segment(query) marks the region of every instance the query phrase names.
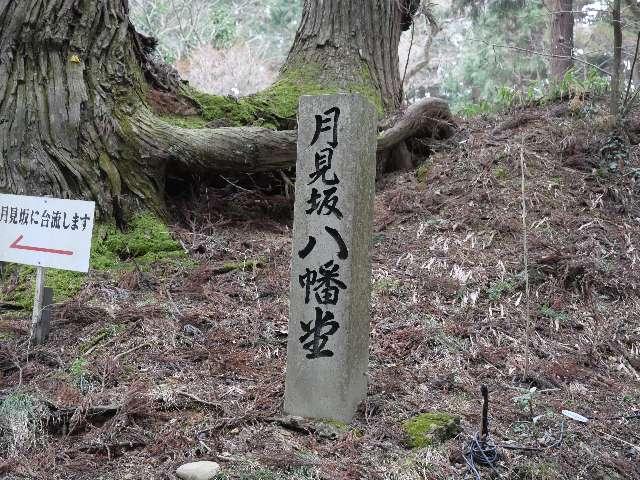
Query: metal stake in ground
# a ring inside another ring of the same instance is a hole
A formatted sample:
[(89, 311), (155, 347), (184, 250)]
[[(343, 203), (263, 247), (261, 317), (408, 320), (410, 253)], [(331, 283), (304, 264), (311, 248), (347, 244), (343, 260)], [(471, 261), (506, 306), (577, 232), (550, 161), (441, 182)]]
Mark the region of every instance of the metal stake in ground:
[(292, 415), (350, 421), (360, 401), (364, 399), (367, 387), (366, 374), (368, 358), (370, 286), (370, 248), (372, 229), (377, 118), (375, 108), (360, 95), (344, 95), (304, 96), (300, 99), (298, 122), (298, 155), (296, 169), (296, 193), (291, 278), (288, 350), (285, 396), (285, 410)]

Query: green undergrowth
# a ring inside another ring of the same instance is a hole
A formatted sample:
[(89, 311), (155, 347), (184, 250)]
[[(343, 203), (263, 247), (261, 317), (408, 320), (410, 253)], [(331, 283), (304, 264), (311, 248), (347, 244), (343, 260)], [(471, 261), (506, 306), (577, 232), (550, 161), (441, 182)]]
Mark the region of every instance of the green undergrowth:
[[(167, 227), (161, 219), (149, 213), (142, 213), (133, 218), (125, 231), (121, 231), (111, 224), (99, 224), (94, 227), (90, 261), (90, 270), (111, 273), (139, 268), (144, 270), (160, 263), (181, 266), (192, 266), (192, 261), (188, 257), (180, 243), (173, 239)], [(0, 302), (8, 302), (29, 310), (33, 303), (33, 294), (36, 268), (8, 263), (0, 273)], [(86, 274), (61, 270), (47, 269), (45, 285), (54, 289), (54, 302), (59, 303), (73, 296), (81, 290), (87, 278)], [(3, 293), (3, 285), (18, 285), (8, 293)]]
[[(532, 82), (525, 88), (514, 88), (507, 86), (496, 87), (495, 94), (489, 99), (481, 99), (475, 102), (458, 104), (453, 107), (454, 112), (465, 117), (497, 114), (509, 109), (537, 105), (544, 105), (562, 99), (582, 99), (593, 98), (604, 95), (608, 89), (608, 80), (597, 71), (592, 69), (583, 74), (572, 69), (567, 71), (561, 80), (549, 83), (548, 79)], [(589, 109), (589, 102), (577, 103), (572, 110), (572, 114), (580, 114)]]
[(205, 93), (190, 87), (184, 89), (183, 94), (196, 102), (201, 107), (202, 117), (171, 115), (161, 117), (166, 121), (178, 126), (192, 128), (202, 128), (210, 122), (221, 121), (220, 126), (260, 126), (273, 129), (282, 129), (293, 128), (298, 108), (299, 96), (304, 95), (318, 95), (342, 92), (360, 93), (374, 104), (379, 114), (384, 113), (381, 97), (375, 88), (368, 69), (363, 67), (359, 75), (360, 80), (349, 85), (345, 88), (320, 83), (321, 70), (319, 66), (307, 64), (303, 66), (289, 67), (281, 76), (279, 80), (266, 89), (255, 94), (240, 98)]
[(501, 280), (499, 281), (492, 282), (487, 290), (487, 295), (490, 300), (494, 302), (498, 301), (503, 298), (507, 295), (513, 293), (516, 287), (512, 281), (506, 280)]

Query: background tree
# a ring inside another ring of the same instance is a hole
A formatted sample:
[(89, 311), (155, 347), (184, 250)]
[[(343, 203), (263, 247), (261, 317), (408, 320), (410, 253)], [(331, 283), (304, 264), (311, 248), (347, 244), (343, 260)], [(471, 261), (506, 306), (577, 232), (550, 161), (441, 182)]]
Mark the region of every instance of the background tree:
[(551, 77), (557, 80), (562, 79), (564, 75), (573, 65), (573, 31), (574, 25), (573, 0), (553, 0), (552, 4), (551, 21), (551, 54), (555, 56), (551, 58), (550, 65), (550, 71)]
[(207, 0), (131, 0), (130, 5), (130, 15), (138, 30), (145, 35), (152, 36), (158, 41), (156, 49), (165, 62), (172, 63), (183, 58), (199, 45), (208, 44), (221, 47), (229, 45), (237, 35), (233, 9), (234, 5), (229, 1), (217, 0), (212, 2)]
[(622, 34), (621, 11), (621, 0), (614, 0), (612, 6), (611, 15), (613, 31), (613, 59), (611, 79), (611, 87), (610, 112), (613, 117), (618, 117), (620, 104), (620, 92), (622, 52)]
[(466, 13), (467, 28), (463, 35), (462, 44), (474, 47), (460, 49), (457, 57), (445, 75), (443, 82), (444, 90), (457, 109), (469, 104), (485, 101), (495, 102), (507, 89), (525, 90), (534, 82), (546, 78), (547, 66), (546, 59), (542, 56), (520, 52), (510, 49), (513, 47), (536, 51), (544, 51), (546, 30), (548, 22), (546, 12), (539, 1), (523, 0), (503, 0), (494, 2), (489, 2), (485, 5), (481, 2), (462, 2), (456, 11)]

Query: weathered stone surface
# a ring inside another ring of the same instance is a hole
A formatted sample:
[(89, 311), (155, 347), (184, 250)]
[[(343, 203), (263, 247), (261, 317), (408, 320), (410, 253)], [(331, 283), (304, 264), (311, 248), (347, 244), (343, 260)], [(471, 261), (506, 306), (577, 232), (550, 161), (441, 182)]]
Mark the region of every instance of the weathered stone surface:
[(220, 470), (220, 467), (218, 463), (210, 461), (199, 461), (185, 464), (179, 467), (176, 471), (176, 475), (183, 480), (212, 480)]
[(292, 255), (288, 351), (285, 396), (285, 412), (306, 417), (351, 421), (358, 404), (366, 396), (368, 355), (370, 288), (370, 248), (372, 232), (377, 117), (374, 106), (358, 95), (341, 94), (335, 95), (301, 97), (298, 120), (298, 148), (293, 250)]

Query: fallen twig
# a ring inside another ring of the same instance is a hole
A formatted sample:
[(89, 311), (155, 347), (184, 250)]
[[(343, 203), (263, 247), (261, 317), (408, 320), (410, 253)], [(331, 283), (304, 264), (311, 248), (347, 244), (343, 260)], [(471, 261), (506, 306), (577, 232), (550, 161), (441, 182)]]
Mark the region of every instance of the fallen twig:
[(632, 448), (638, 452), (639, 454), (640, 452), (640, 446), (631, 443), (614, 435), (608, 433), (603, 431), (596, 428), (593, 430), (602, 435), (608, 436), (608, 437), (616, 440)]
[(135, 351), (148, 346), (150, 346), (153, 344), (150, 342), (146, 342), (142, 344), (141, 344), (130, 349), (120, 353), (114, 356), (113, 359), (115, 361)]
[(182, 390), (176, 391), (176, 394), (184, 396), (200, 404), (211, 407), (215, 408), (221, 411), (225, 411), (222, 405), (218, 403), (210, 402), (202, 399), (192, 394)]

